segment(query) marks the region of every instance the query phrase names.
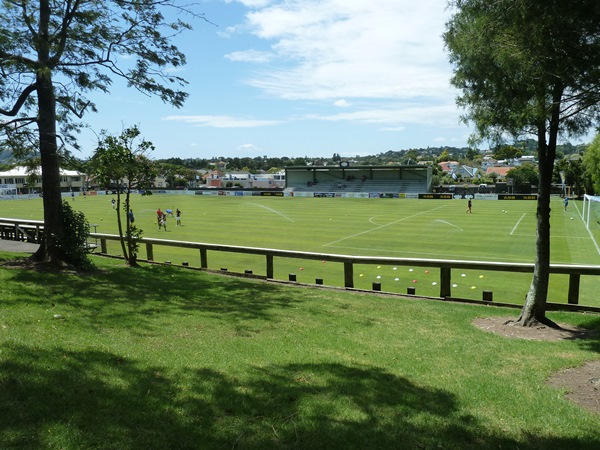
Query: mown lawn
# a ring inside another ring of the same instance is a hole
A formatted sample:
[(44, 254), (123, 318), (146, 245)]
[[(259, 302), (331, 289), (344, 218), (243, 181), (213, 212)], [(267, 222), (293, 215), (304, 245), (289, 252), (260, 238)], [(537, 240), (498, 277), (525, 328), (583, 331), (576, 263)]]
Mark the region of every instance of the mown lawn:
[[(124, 267), (121, 261), (93, 258), (102, 271), (87, 275), (41, 273), (0, 267), (0, 448), (37, 449), (153, 449), (176, 448), (213, 449), (317, 448), (330, 449), (401, 448), (488, 449), (600, 449), (600, 418), (566, 401), (560, 391), (544, 383), (556, 371), (599, 358), (599, 338), (579, 341), (544, 342), (509, 339), (483, 331), (472, 325), (474, 317), (514, 316), (517, 310), (285, 286), (167, 266), (145, 265), (138, 269)], [(600, 330), (600, 316), (589, 314), (550, 313), (553, 320)], [(0, 254), (2, 262), (15, 257), (11, 254)]]
[[(142, 196), (135, 194), (132, 198), (136, 221), (146, 237), (185, 241), (337, 254), (415, 258), (533, 263), (535, 252), (535, 201), (510, 201), (478, 200), (473, 202), (473, 214), (466, 214), (466, 202), (461, 200), (284, 198), (265, 197), (170, 195)], [(579, 213), (581, 202), (571, 202), (566, 213), (559, 198), (553, 198), (551, 223), (552, 237), (551, 249), (552, 263), (600, 265), (600, 249), (593, 235), (587, 231)], [(494, 301), (521, 305), (528, 290), (533, 275), (490, 271), (453, 271), (452, 296), (481, 300), (483, 290), (493, 291)], [(408, 287), (415, 287), (418, 295), (439, 297), (439, 270), (423, 268), (355, 265), (355, 287), (370, 290), (374, 281), (380, 283), (383, 291), (406, 293)], [(301, 283), (314, 283), (317, 278), (323, 279), (325, 285), (344, 286), (343, 265), (293, 259), (276, 258), (274, 277), (285, 281), (292, 272)], [(110, 203), (111, 196), (77, 197), (70, 205), (84, 213), (99, 233), (117, 234), (116, 214)], [(265, 258), (260, 256), (209, 251), (208, 264), (213, 269), (225, 267), (234, 272), (252, 270), (254, 274), (266, 275)], [(41, 199), (3, 202), (3, 216), (28, 219), (43, 219)], [(199, 251), (174, 247), (154, 246), (154, 260), (180, 264), (185, 260), (192, 266), (200, 266)], [(600, 277), (582, 276), (579, 302), (584, 305), (600, 307)], [(549, 302), (566, 304), (569, 280), (567, 275), (553, 275), (550, 279)], [(169, 218), (167, 231), (157, 229), (155, 211), (159, 207), (163, 210), (181, 208), (183, 227), (175, 227), (175, 218)], [(117, 242), (109, 242), (109, 253), (121, 254)], [(140, 254), (143, 259), (146, 255), (143, 245)]]

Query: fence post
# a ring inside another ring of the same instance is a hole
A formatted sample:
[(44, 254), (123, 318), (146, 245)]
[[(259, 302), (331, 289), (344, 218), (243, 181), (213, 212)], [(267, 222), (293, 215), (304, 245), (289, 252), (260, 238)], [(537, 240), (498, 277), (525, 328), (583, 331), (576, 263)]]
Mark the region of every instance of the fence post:
[(100, 239), (101, 247), (101, 251), (103, 254), (107, 254), (108, 253), (107, 246), (107, 239), (103, 238)]
[(273, 255), (267, 253), (266, 258), (266, 277), (270, 279), (274, 278), (274, 259)]
[(207, 249), (205, 248), (200, 248), (200, 253), (201, 267), (202, 269), (206, 269), (208, 268), (207, 253)]
[(440, 297), (446, 298), (451, 296), (451, 267), (440, 267)]
[(580, 274), (570, 274), (569, 280), (568, 299), (568, 304), (578, 304), (579, 291), (580, 285)]
[(153, 253), (153, 247), (151, 243), (146, 243), (146, 246), (147, 260), (152, 261), (154, 260)]
[(344, 262), (344, 276), (345, 284), (344, 284), (346, 288), (352, 288), (354, 287), (353, 280), (353, 263), (351, 262)]

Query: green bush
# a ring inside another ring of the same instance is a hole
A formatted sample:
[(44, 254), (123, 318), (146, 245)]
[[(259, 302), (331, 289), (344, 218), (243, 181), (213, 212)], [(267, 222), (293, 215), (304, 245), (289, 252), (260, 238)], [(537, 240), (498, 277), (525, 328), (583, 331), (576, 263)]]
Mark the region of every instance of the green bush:
[(81, 270), (93, 270), (95, 267), (88, 256), (88, 251), (87, 242), (90, 232), (90, 228), (89, 223), (82, 212), (73, 210), (69, 203), (63, 200), (62, 204), (65, 235), (64, 242), (60, 242), (64, 258), (68, 263)]

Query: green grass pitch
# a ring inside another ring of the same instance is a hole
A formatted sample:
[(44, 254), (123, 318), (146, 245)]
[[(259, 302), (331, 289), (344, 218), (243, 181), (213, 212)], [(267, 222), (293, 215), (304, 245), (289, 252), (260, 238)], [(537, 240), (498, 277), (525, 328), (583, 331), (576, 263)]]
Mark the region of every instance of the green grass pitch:
[[(535, 201), (510, 201), (474, 200), (472, 215), (466, 212), (467, 202), (463, 200), (368, 199), (166, 195), (157, 194), (150, 196), (133, 195), (132, 203), (137, 225), (142, 229), (144, 236), (164, 239), (352, 255), (515, 262), (533, 262), (535, 250)], [(565, 213), (560, 199), (554, 198), (552, 202), (551, 229), (551, 258), (553, 263), (570, 264), (600, 264), (600, 251), (595, 236), (587, 231), (580, 217), (581, 203), (572, 201)], [(529, 274), (453, 270), (452, 274), (453, 296), (480, 299), (482, 290), (493, 290), (495, 301), (518, 303), (523, 301), (531, 279)], [(373, 282), (380, 282), (384, 291), (403, 292), (411, 285), (419, 295), (439, 296), (438, 269), (385, 266), (357, 266), (355, 270), (355, 288), (370, 289)], [(310, 261), (275, 259), (275, 278), (287, 280), (289, 273), (295, 273), (299, 282), (313, 283), (316, 278), (323, 278), (325, 285), (343, 285), (343, 268), (341, 264)], [(83, 212), (100, 233), (117, 234), (116, 214), (111, 205), (112, 196), (98, 195), (69, 201), (74, 208)], [(226, 253), (209, 252), (209, 267), (215, 269), (226, 267), (231, 271), (253, 270), (254, 274), (265, 274), (264, 257)], [(4, 201), (4, 217), (42, 219), (42, 199)], [(172, 261), (175, 265), (187, 260), (191, 266), (199, 266), (199, 252), (183, 249), (154, 247), (156, 261)], [(595, 294), (600, 286), (600, 280), (582, 276), (580, 304), (599, 306)], [(179, 208), (182, 212), (182, 227), (176, 227), (173, 216), (168, 219), (167, 231), (157, 229), (155, 210), (159, 207), (163, 210)], [(566, 302), (568, 276), (551, 276), (549, 301)], [(119, 253), (116, 244), (109, 252)], [(142, 247), (141, 258), (146, 257)]]

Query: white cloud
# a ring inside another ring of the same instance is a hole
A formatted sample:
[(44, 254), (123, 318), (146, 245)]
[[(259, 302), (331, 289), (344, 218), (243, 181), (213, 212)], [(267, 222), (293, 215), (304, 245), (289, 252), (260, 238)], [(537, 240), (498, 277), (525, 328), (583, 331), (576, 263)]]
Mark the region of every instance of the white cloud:
[(242, 4), (246, 6), (251, 8), (254, 7), (263, 7), (271, 3), (271, 0), (225, 0), (226, 3), (233, 3), (234, 1)]
[(334, 106), (344, 108), (351, 106), (351, 103), (350, 103), (344, 99), (341, 99), (334, 102)]
[(440, 34), (448, 17), (444, 2), (436, 0), (291, 0), (270, 2), (250, 1), (240, 2), (253, 9), (247, 14), (246, 28), (271, 46), (271, 66), (246, 82), (277, 97), (294, 100), (302, 99), (319, 100), (350, 98), (408, 99), (418, 97), (449, 98), (454, 97), (449, 88), (450, 68)]
[(238, 151), (242, 153), (257, 154), (261, 152), (261, 149), (253, 144), (243, 144), (237, 148)]
[(192, 115), (188, 116), (167, 116), (161, 120), (181, 122), (198, 127), (229, 128), (248, 128), (278, 125), (282, 121), (274, 120), (264, 120), (243, 118), (239, 118), (230, 116), (204, 115)]
[(183, 66), (180, 66), (176, 67), (170, 67), (165, 69), (165, 73), (174, 73), (185, 72), (185, 68)]
[(403, 129), (409, 124), (420, 125), (434, 125), (440, 127), (452, 127), (456, 126), (455, 106), (451, 103), (439, 104), (424, 103), (406, 103), (395, 105), (386, 105), (382, 107), (374, 108), (365, 108), (353, 111), (327, 115), (323, 114), (311, 114), (304, 116), (305, 119), (338, 122), (358, 122), (366, 124), (379, 124), (387, 131)]
[(238, 51), (225, 55), (225, 59), (226, 58), (232, 61), (239, 62), (266, 63), (272, 59), (273, 55), (268, 52), (252, 50), (246, 51)]
[(217, 35), (222, 38), (228, 39), (232, 37), (237, 31), (236, 27), (229, 26), (222, 30), (217, 31)]

